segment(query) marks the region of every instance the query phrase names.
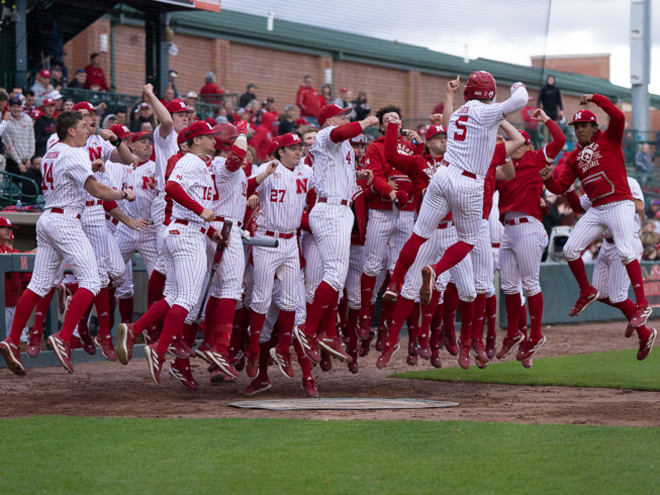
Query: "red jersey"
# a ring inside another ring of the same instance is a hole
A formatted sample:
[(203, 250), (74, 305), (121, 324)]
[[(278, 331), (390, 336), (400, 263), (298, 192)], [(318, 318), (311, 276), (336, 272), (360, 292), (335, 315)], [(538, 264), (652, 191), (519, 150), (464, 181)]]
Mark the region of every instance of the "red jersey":
[(536, 151), (529, 150), (518, 160), (514, 160), (515, 178), (509, 181), (497, 181), (497, 189), (500, 193), (499, 206), (501, 219), (506, 212), (520, 212), (534, 217), (538, 220), (542, 221), (543, 212), (540, 206), (539, 201), (543, 194), (544, 184), (538, 172), (546, 166), (552, 163), (564, 146), (566, 139), (558, 125), (553, 120), (549, 120), (545, 123), (553, 139), (543, 148)]
[(296, 100), (297, 106), (299, 106), (301, 113), (301, 117), (311, 117), (316, 118), (321, 108), (321, 97), (313, 87), (309, 86), (301, 85), (297, 91)]
[(224, 91), (218, 85), (214, 83), (206, 83), (200, 90), (199, 94), (202, 100), (207, 103), (218, 104), (222, 103), (222, 96), (224, 95)]
[(628, 183), (622, 144), (625, 122), (625, 116), (607, 97), (595, 94), (592, 101), (604, 110), (610, 118), (609, 125), (604, 132), (596, 130), (589, 145), (584, 147), (578, 144), (575, 150), (571, 152), (567, 158), (565, 166), (557, 168), (552, 177), (545, 181), (546, 188), (554, 194), (564, 194), (578, 177), (593, 207), (613, 202), (625, 200), (633, 201), (632, 194)]
[(92, 87), (90, 86), (98, 85), (102, 91), (109, 91), (109, 88), (106, 82), (104, 72), (102, 68), (90, 64), (84, 69), (87, 74), (87, 79), (85, 85), (86, 90)]
[[(351, 245), (364, 245), (366, 240), (366, 226), (368, 218), (368, 192), (369, 188), (366, 180), (362, 179), (357, 181), (356, 187), (356, 191), (352, 198), (353, 202), (352, 207), (354, 214), (354, 223), (351, 235)], [(356, 161), (356, 169), (363, 169), (365, 165)]]

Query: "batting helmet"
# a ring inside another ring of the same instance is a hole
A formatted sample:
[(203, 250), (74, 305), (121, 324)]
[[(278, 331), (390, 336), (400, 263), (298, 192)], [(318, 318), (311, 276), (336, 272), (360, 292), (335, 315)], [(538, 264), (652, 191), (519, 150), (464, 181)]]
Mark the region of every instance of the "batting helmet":
[(219, 131), (217, 135), (214, 136), (216, 142), (215, 149), (216, 151), (225, 150), (229, 150), (234, 140), (238, 137), (238, 133), (236, 128), (233, 124), (227, 123), (218, 124), (215, 128)]
[(489, 72), (483, 71), (474, 71), (469, 75), (464, 91), (464, 100), (467, 101), (474, 99), (484, 99), (491, 100), (495, 97), (496, 91), (496, 83), (494, 77)]

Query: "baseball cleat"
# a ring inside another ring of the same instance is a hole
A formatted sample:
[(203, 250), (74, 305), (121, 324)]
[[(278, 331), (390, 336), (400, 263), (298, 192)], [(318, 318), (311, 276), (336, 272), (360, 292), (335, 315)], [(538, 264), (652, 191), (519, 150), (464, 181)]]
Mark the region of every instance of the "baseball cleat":
[(327, 351), (330, 355), (342, 361), (351, 361), (351, 356), (347, 354), (342, 346), (340, 341), (338, 337), (333, 338), (325, 337), (319, 340), (319, 346), (323, 349)]
[(48, 339), (48, 343), (55, 353), (58, 359), (62, 365), (68, 373), (73, 373), (73, 366), (71, 360), (70, 347), (70, 343), (63, 340), (60, 336), (60, 332), (51, 335)]
[(430, 265), (426, 265), (422, 270), (422, 286), (420, 290), (420, 301), (422, 305), (426, 305), (430, 303), (436, 278), (436, 274), (433, 267)]
[(328, 352), (324, 349), (322, 349), (321, 352), (321, 360), (319, 364), (320, 367), (322, 371), (327, 372), (331, 370), (332, 368), (332, 361), (330, 353)]
[(214, 365), (209, 367), (210, 379), (210, 383), (233, 383), (238, 380), (225, 374), (221, 369)]
[(78, 332), (81, 345), (82, 349), (89, 355), (96, 355), (96, 346), (90, 334), (88, 329), (81, 331), (79, 326), (79, 330)]
[(199, 383), (197, 382), (192, 374), (190, 366), (188, 361), (184, 367), (179, 367), (174, 364), (176, 363), (170, 363), (169, 374), (175, 379), (184, 387), (189, 390), (193, 391), (197, 391), (199, 388)]
[(146, 328), (142, 331), (142, 335), (145, 343), (147, 345), (154, 343), (156, 343), (159, 337), (160, 331), (158, 324), (151, 327)]
[(418, 339), (419, 343), (417, 347), (417, 352), (420, 358), (428, 361), (432, 357), (432, 352), (429, 340), (428, 335), (420, 335)]
[(378, 334), (375, 346), (377, 352), (381, 352), (386, 341), (389, 335), (389, 321), (386, 320), (382, 322), (378, 329)]
[(396, 344), (395, 346), (391, 346), (388, 342), (386, 342), (377, 361), (376, 365), (378, 369), (384, 369), (390, 361), (394, 354), (400, 349), (400, 345)]
[(630, 323), (634, 328), (638, 328), (642, 326), (646, 323), (652, 312), (652, 309), (647, 305), (643, 305), (637, 304), (634, 312), (631, 318)]
[(359, 347), (359, 356), (362, 357), (366, 357), (369, 353), (371, 347), (371, 343), (375, 334), (372, 330), (370, 333), (369, 339), (361, 341)]
[(442, 342), (444, 343), (445, 347), (449, 354), (453, 356), (457, 356), (459, 352), (455, 331), (451, 330), (443, 332), (443, 337)]
[(568, 315), (573, 317), (578, 315), (586, 309), (588, 305), (597, 300), (600, 294), (599, 294), (598, 290), (592, 287), (584, 294), (581, 293), (577, 301), (573, 307), (569, 311)]
[(530, 360), (546, 342), (547, 340), (545, 336), (542, 336), (538, 341), (534, 342), (530, 338), (520, 344), (517, 355), (516, 354), (516, 359), (520, 361)]
[(488, 335), (486, 339), (486, 344), (485, 351), (488, 358), (491, 359), (495, 356), (497, 352), (496, 345), (496, 336), (494, 335)]
[(477, 359), (483, 363), (488, 363), (489, 360), (485, 350), (483, 342), (479, 339), (471, 339), (471, 347)]
[(308, 377), (303, 380), (301, 387), (309, 397), (314, 398), (319, 398), (320, 394), (316, 386), (316, 384), (312, 377)]
[(653, 327), (649, 336), (645, 339), (640, 339), (639, 344), (639, 350), (637, 354), (637, 359), (641, 361), (645, 359), (651, 352), (655, 341), (657, 336), (657, 330)]
[(106, 336), (101, 338), (98, 335), (94, 340), (95, 344), (99, 347), (104, 358), (110, 361), (116, 361), (117, 357), (111, 335)]
[(262, 378), (255, 378), (247, 387), (240, 392), (241, 395), (252, 396), (266, 391), (272, 388), (272, 386), (268, 380), (262, 381)]
[(163, 366), (166, 361), (165, 356), (159, 356), (157, 352), (155, 344), (153, 344), (144, 346), (144, 353), (146, 358), (149, 371), (152, 378), (156, 384), (160, 384), (160, 376)]
[(182, 337), (175, 337), (167, 349), (167, 353), (168, 353), (175, 358), (184, 359), (188, 359), (194, 354), (192, 350)]
[(359, 341), (363, 341), (369, 339), (371, 334), (371, 321), (370, 317), (365, 315), (366, 316), (361, 316), (359, 322), (358, 326), (356, 330)]
[(259, 370), (259, 359), (260, 353), (258, 352), (255, 354), (248, 352), (247, 359), (246, 369), (246, 373), (248, 377), (253, 378), (257, 377)]
[(290, 353), (281, 353), (276, 350), (276, 348), (271, 348), (269, 352), (272, 358), (284, 376), (288, 378), (293, 378), (295, 377), (293, 366), (292, 366)]
[(321, 357), (318, 348), (318, 343), (316, 337), (310, 336), (307, 335), (301, 326), (296, 326), (293, 331), (294, 335), (300, 344), (303, 350), (309, 359), (314, 363), (320, 363)]
[(432, 353), (430, 361), (432, 366), (435, 368), (440, 368), (442, 367), (442, 363), (439, 354), (439, 348), (434, 347), (433, 349), (432, 347)]
[(458, 363), (461, 368), (465, 369), (469, 369), (470, 365), (470, 353), (471, 347), (469, 341), (465, 342), (460, 342), (459, 344)]
[(24, 376), (26, 373), (21, 361), (19, 347), (7, 340), (0, 341), (0, 353), (5, 360), (8, 369), (15, 374), (19, 376)]
[(194, 351), (194, 357), (197, 357), (205, 361), (209, 364), (214, 364), (207, 352), (212, 351), (210, 346), (206, 341), (202, 341), (198, 347)]
[(518, 346), (524, 341), (525, 337), (523, 333), (518, 330), (514, 337), (510, 338), (508, 336), (503, 339), (502, 346), (501, 350), (496, 355), (497, 359), (502, 359), (508, 355)]
[(209, 350), (210, 351), (206, 351), (206, 355), (209, 359), (211, 364), (215, 365), (224, 373), (231, 378), (237, 379), (239, 375), (238, 371), (232, 366), (227, 356), (223, 355), (221, 352)]
[(418, 361), (418, 355), (416, 354), (411, 354), (409, 353), (407, 357), (406, 362), (409, 366), (416, 366)]
[(26, 354), (31, 358), (36, 358), (39, 354), (41, 349), (42, 331), (38, 329), (33, 329), (29, 331), (28, 343), (26, 349)]
[(528, 359), (521, 361), (522, 366), (527, 369), (532, 368), (533, 366), (533, 360), (531, 359)]
[(382, 297), (383, 300), (389, 302), (396, 302), (399, 296), (401, 289), (401, 285), (395, 281), (391, 281), (388, 286)]
[(135, 338), (133, 332), (133, 323), (124, 324), (126, 323), (122, 323), (118, 325), (117, 332), (116, 354), (118, 361), (122, 364), (127, 365), (132, 356), (132, 352), (135, 342)]
[(359, 352), (355, 351), (350, 353), (352, 359), (348, 364), (348, 370), (353, 374), (357, 374), (359, 370), (358, 357), (358, 353)]

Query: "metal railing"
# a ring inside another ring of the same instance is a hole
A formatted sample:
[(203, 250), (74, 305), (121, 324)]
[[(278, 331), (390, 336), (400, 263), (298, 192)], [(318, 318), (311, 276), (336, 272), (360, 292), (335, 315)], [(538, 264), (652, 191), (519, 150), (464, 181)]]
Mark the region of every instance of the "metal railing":
[[(0, 172), (0, 206), (6, 206), (17, 205), (20, 201), (21, 205), (39, 207), (43, 206), (43, 197), (40, 193), (40, 187), (34, 180), (26, 177), (8, 172), (4, 170)], [(30, 189), (35, 192), (29, 192)]]

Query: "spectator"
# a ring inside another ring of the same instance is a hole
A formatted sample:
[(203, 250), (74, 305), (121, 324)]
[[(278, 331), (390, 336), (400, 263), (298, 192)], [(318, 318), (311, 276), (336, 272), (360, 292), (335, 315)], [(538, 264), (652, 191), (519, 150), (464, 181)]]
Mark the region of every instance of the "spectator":
[(117, 107), (116, 111), (115, 109), (115, 114), (117, 118), (117, 124), (124, 125), (125, 125), (126, 121), (126, 108), (122, 107)]
[(563, 117), (563, 107), (560, 89), (555, 86), (555, 78), (553, 75), (549, 75), (546, 80), (546, 84), (541, 89), (538, 96), (538, 106), (543, 109), (550, 119), (557, 121)]
[(175, 92), (173, 88), (171, 87), (167, 87), (169, 88), (166, 88), (163, 94), (163, 100), (161, 100), (164, 105), (166, 105), (170, 102), (175, 98)]
[(279, 113), (276, 109), (275, 104), (275, 99), (272, 97), (268, 97), (263, 107), (264, 111), (274, 114), (278, 119), (279, 117)]
[(279, 118), (278, 135), (288, 134), (286, 133), (294, 132), (296, 126), (295, 125), (296, 120), (295, 115), (295, 106), (289, 104), (284, 107), (284, 112)]
[(81, 89), (86, 87), (87, 83), (87, 73), (84, 69), (80, 69), (75, 72), (73, 80), (69, 83), (68, 88), (76, 88)]
[(249, 164), (255, 163), (256, 159), (257, 159), (256, 152), (254, 148), (250, 146), (248, 146), (246, 153), (245, 159)]
[(185, 101), (186, 105), (190, 107), (191, 106), (195, 107), (197, 103), (198, 96), (196, 92), (192, 91), (189, 91), (186, 95)]
[(308, 157), (309, 151), (318, 133), (318, 129), (310, 126), (303, 132), (301, 136), (303, 143), (304, 148), (303, 149), (303, 155)]
[(42, 114), (35, 120), (34, 127), (35, 149), (36, 155), (42, 156), (45, 154), (47, 141), (50, 136), (56, 132), (54, 115), (55, 109), (55, 102), (50, 99), (44, 100)]
[(525, 131), (529, 134), (531, 142), (535, 148), (539, 148), (538, 133), (538, 124), (536, 120), (532, 117), (532, 115), (536, 108), (533, 104), (533, 97), (529, 96), (528, 102), (521, 111), (521, 115), (524, 126)]
[(137, 114), (132, 122), (130, 126), (131, 132), (137, 132), (142, 130), (141, 127), (144, 122), (148, 122), (153, 125), (153, 111), (149, 105), (149, 104), (145, 102), (141, 102), (137, 108)]
[(27, 171), (30, 158), (34, 155), (35, 149), (35, 139), (32, 119), (26, 115), (22, 113), (22, 104), (20, 99), (16, 98), (11, 98), (9, 102), (11, 116), (7, 122), (7, 125), (2, 137), (5, 148), (8, 155), (6, 168), (7, 172), (19, 175), (23, 174)]
[(153, 134), (153, 125), (151, 121), (143, 121), (140, 126), (139, 131), (140, 132), (148, 132), (149, 134)]
[(222, 96), (224, 95), (224, 91), (216, 83), (216, 77), (213, 72), (208, 72), (205, 77), (205, 82), (204, 86), (200, 89), (199, 94), (203, 102), (213, 104), (220, 104), (222, 101)]
[(334, 98), (333, 99), (332, 92), (332, 88), (331, 84), (327, 83), (326, 83), (322, 85), (321, 98), (321, 107), (332, 103)]
[(650, 151), (650, 145), (647, 143), (643, 143), (640, 148), (635, 157), (635, 166), (636, 170), (644, 174), (652, 174), (654, 167), (653, 162), (653, 158)]
[(8, 103), (9, 99), (9, 96), (7, 92), (4, 88), (0, 88), (0, 120), (4, 119), (5, 114), (9, 114), (9, 107)]
[(303, 118), (299, 118), (295, 121), (295, 125), (296, 133), (297, 133), (302, 136), (305, 131), (310, 127), (310, 124)]
[(23, 102), (23, 113), (27, 115), (34, 121), (41, 114), (40, 110), (36, 107), (35, 102), (35, 93), (31, 90), (27, 90), (25, 94), (25, 98)]
[(63, 73), (62, 67), (59, 65), (53, 65), (51, 68), (51, 83), (55, 90), (59, 91), (66, 86), (67, 81)]
[(439, 102), (441, 103), (436, 104), (432, 111), (432, 114), (443, 114), (444, 112), (444, 102)]
[[(74, 102), (72, 98), (66, 98), (63, 103), (62, 110), (63, 111), (72, 111), (74, 104)], [(125, 109), (124, 111), (124, 119), (125, 117)]]
[(109, 91), (109, 88), (106, 82), (104, 72), (101, 66), (101, 55), (98, 53), (92, 53), (90, 57), (90, 64), (85, 69), (87, 76), (86, 84), (84, 85), (85, 89), (89, 89), (99, 91)]
[(352, 105), (351, 101), (352, 97), (352, 93), (349, 89), (345, 88), (340, 88), (340, 92), (339, 97), (335, 98), (334, 103), (342, 108), (346, 108)]
[(262, 162), (268, 157), (268, 147), (273, 137), (273, 125), (277, 118), (275, 115), (268, 112), (264, 112), (261, 117), (261, 124), (258, 126), (254, 135), (249, 141), (249, 145), (255, 148), (258, 160)]
[(248, 83), (247, 88), (245, 93), (240, 96), (238, 103), (238, 107), (245, 108), (253, 100), (257, 98), (256, 93), (257, 86), (253, 83)]
[(228, 99), (226, 99), (223, 103), (223, 108), (225, 111), (225, 115), (227, 118), (229, 122), (236, 122), (241, 119), (240, 118), (237, 114), (234, 113), (234, 107), (232, 101)]
[(371, 109), (369, 104), (368, 104), (366, 92), (360, 90), (358, 97), (351, 103), (354, 109), (355, 115), (352, 120), (357, 121), (363, 120), (365, 118), (371, 113)]
[(34, 103), (37, 107), (41, 106), (42, 102), (45, 97), (45, 94), (53, 90), (53, 88), (50, 82), (50, 71), (46, 70), (41, 70), (37, 75), (36, 80), (31, 89), (34, 93), (35, 99)]
[(108, 129), (114, 125), (118, 124), (118, 120), (116, 114), (107, 114), (109, 115), (105, 116), (102, 122), (101, 127), (103, 129)]
[(41, 186), (42, 182), (42, 175), (40, 166), (41, 164), (41, 156), (35, 155), (30, 160), (28, 169), (24, 176), (33, 180), (36, 184), (36, 185), (29, 182), (24, 182), (22, 187), (23, 197), (22, 201), (25, 203), (33, 201), (37, 195), (42, 194)]
[(316, 118), (321, 107), (321, 101), (320, 96), (311, 84), (312, 79), (310, 75), (305, 75), (301, 85), (297, 91), (296, 102), (300, 110), (301, 117), (305, 119), (308, 122), (318, 125), (318, 122)]

